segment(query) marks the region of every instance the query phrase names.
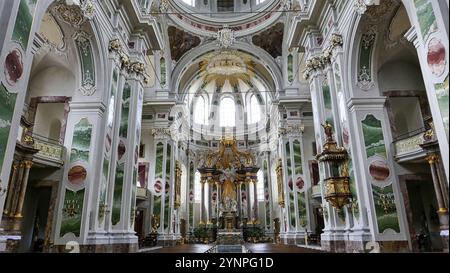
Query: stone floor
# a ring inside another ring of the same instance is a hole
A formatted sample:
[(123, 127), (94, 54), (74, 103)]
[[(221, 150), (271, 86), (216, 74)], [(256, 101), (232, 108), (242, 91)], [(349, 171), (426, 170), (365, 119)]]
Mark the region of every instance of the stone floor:
[[(245, 244), (246, 248), (250, 250), (253, 253), (323, 253), (324, 251), (319, 250), (310, 248), (287, 245), (279, 245), (268, 243), (262, 244)], [(146, 251), (141, 251), (147, 253), (204, 253), (212, 247), (212, 245), (196, 244), (186, 244), (172, 247), (168, 247), (153, 249)]]
[(145, 253), (204, 253), (208, 250), (213, 247), (212, 245), (198, 244), (186, 244), (184, 245), (179, 245), (172, 247), (165, 247), (157, 249), (146, 251), (142, 251)]
[(325, 252), (317, 249), (302, 247), (301, 247), (290, 245), (283, 245), (267, 243), (263, 243), (265, 244), (246, 244), (247, 249), (248, 249), (253, 253), (323, 253)]

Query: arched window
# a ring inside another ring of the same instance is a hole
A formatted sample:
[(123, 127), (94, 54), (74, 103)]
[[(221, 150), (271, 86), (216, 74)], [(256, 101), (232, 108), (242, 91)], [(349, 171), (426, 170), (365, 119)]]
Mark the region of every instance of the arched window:
[(194, 188), (195, 192), (194, 197), (194, 201), (197, 203), (201, 202), (201, 185), (200, 180), (201, 176), (199, 171), (196, 171), (194, 181)]
[(264, 183), (264, 175), (262, 170), (259, 170), (257, 174), (258, 181), (257, 184), (257, 197), (258, 201), (265, 201)]
[(254, 95), (252, 95), (250, 99), (250, 102), (248, 108), (248, 123), (250, 124), (257, 123), (261, 118), (261, 110), (257, 97)]
[(232, 98), (226, 97), (221, 100), (220, 105), (220, 126), (223, 127), (234, 127), (235, 125), (235, 112), (236, 112), (234, 100)]
[(198, 98), (195, 104), (194, 111), (194, 122), (200, 124), (204, 125), (208, 125), (208, 113), (209, 111), (207, 103), (205, 101), (204, 97), (198, 97)]

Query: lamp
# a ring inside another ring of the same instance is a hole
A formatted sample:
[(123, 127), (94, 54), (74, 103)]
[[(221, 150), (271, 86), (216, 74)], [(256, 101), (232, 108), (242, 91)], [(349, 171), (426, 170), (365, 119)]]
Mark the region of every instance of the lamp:
[(323, 126), (327, 138), (325, 143), (323, 146), (323, 151), (316, 156), (317, 160), (325, 165), (325, 169), (328, 170), (327, 176), (324, 180), (325, 188), (325, 199), (334, 207), (339, 210), (343, 207), (351, 202), (352, 196), (350, 189), (350, 180), (348, 168), (348, 153), (345, 148), (339, 147), (333, 137), (333, 127), (327, 122)]

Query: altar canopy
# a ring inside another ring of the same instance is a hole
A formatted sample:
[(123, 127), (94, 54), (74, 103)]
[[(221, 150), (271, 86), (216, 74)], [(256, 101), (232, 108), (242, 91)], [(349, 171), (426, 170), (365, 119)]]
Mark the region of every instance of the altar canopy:
[[(236, 139), (221, 139), (218, 151), (209, 151), (205, 152), (198, 169), (201, 175), (201, 189), (202, 193), (201, 204), (201, 224), (207, 223), (212, 224), (217, 223), (218, 227), (229, 230), (241, 228), (243, 224), (249, 224), (257, 223), (258, 217), (257, 199), (256, 194), (257, 173), (260, 169), (256, 165), (255, 155), (250, 151), (242, 151), (238, 149)], [(250, 198), (250, 187), (253, 187), (254, 198)], [(206, 195), (207, 203), (205, 199), (205, 184), (209, 185)]]

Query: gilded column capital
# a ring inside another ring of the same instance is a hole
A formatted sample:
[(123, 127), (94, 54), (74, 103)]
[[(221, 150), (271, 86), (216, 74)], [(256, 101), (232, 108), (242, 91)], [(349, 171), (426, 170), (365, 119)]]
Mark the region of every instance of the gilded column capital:
[(32, 167), (34, 163), (32, 161), (28, 160), (24, 161), (24, 167), (27, 169), (31, 169), (31, 167)]
[(427, 162), (431, 165), (436, 163), (439, 162), (439, 155), (435, 153), (431, 153), (433, 154), (429, 154), (426, 158)]

